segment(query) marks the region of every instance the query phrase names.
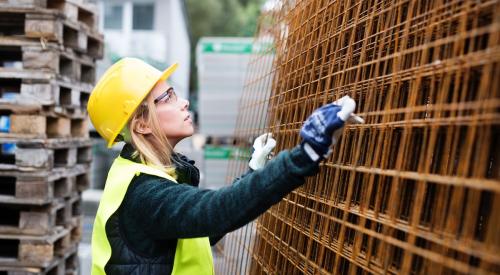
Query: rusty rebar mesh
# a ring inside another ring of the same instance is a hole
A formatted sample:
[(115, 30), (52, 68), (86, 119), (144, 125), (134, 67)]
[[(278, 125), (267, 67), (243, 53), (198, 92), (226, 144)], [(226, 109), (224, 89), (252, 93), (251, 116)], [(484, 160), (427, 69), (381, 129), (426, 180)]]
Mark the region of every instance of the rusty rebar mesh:
[[(322, 163), (320, 173), (261, 216), (257, 222), (230, 234), (221, 250), (225, 258), (216, 264), (218, 274), (323, 274), (394, 273), (407, 274), (500, 273), (500, 199), (500, 1), (376, 1), (276, 0), (272, 8), (262, 15), (256, 40), (272, 43), (273, 47), (256, 54), (251, 60), (235, 135), (242, 137), (240, 146), (249, 149), (253, 138), (265, 132), (272, 132), (278, 142), (277, 151), (293, 147), (300, 142), (299, 130), (303, 122), (315, 108), (346, 95), (353, 97), (358, 103), (357, 113), (367, 121), (364, 125), (347, 125), (330, 158)], [(248, 169), (246, 160), (236, 159), (230, 163), (228, 180), (238, 176)]]

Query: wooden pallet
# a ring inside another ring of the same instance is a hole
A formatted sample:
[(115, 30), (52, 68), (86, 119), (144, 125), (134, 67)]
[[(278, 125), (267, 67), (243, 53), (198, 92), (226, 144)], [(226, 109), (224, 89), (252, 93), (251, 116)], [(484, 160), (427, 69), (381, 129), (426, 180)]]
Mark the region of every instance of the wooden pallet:
[(80, 194), (76, 193), (72, 197), (66, 198), (62, 198), (52, 201), (50, 204), (38, 206), (34, 205), (24, 205), (0, 203), (0, 234), (16, 235), (43, 236), (50, 235), (64, 228), (69, 229), (70, 239), (71, 243), (80, 242), (82, 234), (82, 212), (81, 207), (82, 202)]
[[(82, 119), (86, 118), (87, 114), (86, 106), (88, 101), (88, 94), (75, 92), (66, 89), (61, 86), (55, 86), (57, 92), (60, 93), (58, 99), (67, 100), (68, 104), (66, 105), (44, 105), (32, 96), (18, 95), (13, 99), (4, 99), (0, 98), (0, 116), (10, 116), (11, 114), (20, 115), (35, 115), (54, 118), (77, 119)], [(86, 100), (84, 102), (80, 102), (83, 106), (71, 103), (78, 101), (80, 99)], [(80, 134), (85, 136), (85, 132)], [(55, 133), (54, 137), (58, 135)], [(0, 92), (2, 89), (0, 86)]]
[(79, 164), (69, 168), (63, 167), (40, 173), (38, 172), (0, 171), (0, 203), (22, 204), (31, 205), (42, 205), (50, 203), (58, 199), (71, 197), (88, 188), (90, 184), (89, 170), (90, 166), (87, 164)]
[(67, 82), (73, 82), (94, 83), (95, 79), (95, 63), (93, 59), (87, 56), (76, 54), (73, 50), (65, 49), (54, 44), (44, 45), (39, 43), (35, 44), (32, 43), (23, 45), (6, 45), (1, 42), (2, 38), (0, 36), (0, 66), (6, 68), (13, 68), (19, 70), (32, 70), (48, 72), (57, 75), (57, 79)]
[(3, 0), (7, 2), (0, 2), (0, 10), (3, 8), (20, 8), (43, 9), (48, 9), (58, 11), (62, 13), (66, 19), (75, 22), (79, 22), (87, 26), (88, 28), (98, 30), (98, 24), (96, 12), (97, 8), (95, 4), (80, 0), (9, 0)]
[[(45, 76), (41, 75), (39, 70), (33, 75), (22, 71), (14, 72), (13, 69), (9, 70), (3, 70), (0, 67), (0, 97), (7, 93), (10, 93), (10, 98), (0, 98), (0, 110), (11, 110), (15, 113), (30, 113), (42, 111), (45, 113), (50, 113), (70, 117), (84, 117), (86, 114), (86, 109), (92, 86), (92, 84), (73, 81), (66, 81), (59, 79), (56, 74), (47, 72)], [(26, 110), (20, 109), (26, 105), (41, 105), (34, 108), (31, 107)], [(41, 78), (34, 78), (33, 76), (41, 76)]]
[(5, 80), (0, 77), (0, 97), (5, 93), (9, 93), (9, 98), (0, 98), (0, 116), (12, 113), (17, 114), (34, 114), (49, 117), (84, 118), (88, 115), (86, 109), (90, 94), (86, 88), (82, 88), (80, 85), (56, 81), (52, 81), (39, 83), (38, 82), (32, 83), (28, 81), (23, 82), (22, 80), (10, 79)]
[(49, 235), (43, 236), (14, 235), (8, 234), (0, 234), (0, 248), (3, 256), (0, 260), (0, 266), (25, 266), (48, 267), (53, 261), (62, 256), (71, 248), (71, 239), (70, 230), (63, 227), (57, 227), (55, 232)]
[(65, 225), (70, 231), (70, 237), (72, 243), (77, 243), (82, 240), (83, 230), (83, 225), (82, 202), (82, 198), (79, 194), (75, 195), (67, 200), (67, 208), (70, 212), (68, 214), (68, 220)]
[(71, 218), (71, 226), (69, 226), (71, 238), (71, 242), (75, 243), (76, 242), (81, 242), (83, 234), (83, 215), (78, 215), (80, 216), (75, 216)]
[(41, 236), (53, 233), (64, 228), (66, 224), (70, 222), (69, 214), (64, 199), (60, 199), (48, 205), (38, 206), (26, 205), (6, 204), (0, 203), (0, 210), (2, 219), (0, 221), (0, 234), (19, 234), (35, 236)]
[(77, 275), (79, 270), (78, 248), (78, 244), (73, 244), (64, 252), (62, 256), (55, 257), (46, 267), (30, 266), (12, 266), (0, 265), (0, 274), (13, 275)]
[(5, 275), (78, 275), (79, 267), (78, 250), (78, 246), (74, 245), (73, 249), (69, 249), (67, 253), (62, 257), (58, 258), (52, 262), (49, 266), (45, 268), (33, 267), (18, 267), (0, 266), (0, 271), (3, 271)]
[(57, 143), (58, 139), (53, 140), (45, 143), (40, 143), (26, 139), (14, 139), (12, 138), (4, 139), (0, 137), (0, 144), (15, 144), (16, 148), (11, 152), (2, 152), (0, 155), (0, 170), (15, 171), (28, 171), (45, 170), (60, 167), (72, 167), (78, 164), (90, 164), (92, 157), (92, 141), (89, 139), (76, 139), (75, 142), (70, 142), (72, 139), (61, 139), (70, 141), (63, 143)]
[[(37, 104), (44, 106), (58, 106), (67, 109), (85, 109), (87, 105), (92, 86), (88, 84), (75, 82), (68, 82), (57, 80), (43, 80), (20, 78), (3, 78), (0, 71), (0, 93), (8, 92), (11, 93), (18, 93), (20, 98), (15, 103), (18, 105), (25, 105), (27, 102)], [(9, 103), (9, 101), (5, 99), (5, 103)]]
[[(87, 119), (82, 113), (80, 115), (84, 117), (74, 117), (72, 118), (60, 116), (55, 116), (55, 113), (43, 114), (24, 114), (12, 113), (4, 109), (0, 111), (2, 116), (6, 116), (10, 122), (9, 132), (4, 132), (0, 133), (0, 139), (4, 138), (17, 139), (55, 138), (80, 137), (89, 137)], [(18, 110), (22, 108), (21, 106), (15, 106)]]
[(0, 35), (5, 40), (21, 39), (39, 43), (45, 45), (51, 41), (63, 46), (66, 49), (72, 49), (80, 53), (83, 53), (98, 59), (102, 58), (104, 50), (104, 40), (103, 35), (85, 25), (65, 19), (62, 13), (58, 11), (43, 9), (4, 7), (0, 9)]

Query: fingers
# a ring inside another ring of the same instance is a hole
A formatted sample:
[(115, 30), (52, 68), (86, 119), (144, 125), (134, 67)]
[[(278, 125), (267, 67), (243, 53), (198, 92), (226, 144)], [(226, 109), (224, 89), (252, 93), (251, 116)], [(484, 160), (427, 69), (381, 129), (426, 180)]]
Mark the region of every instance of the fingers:
[(276, 145), (276, 140), (272, 138), (270, 138), (266, 141), (268, 142), (264, 145), (263, 150), (266, 154), (268, 154), (273, 150)]
[(356, 115), (352, 113), (349, 117), (347, 121), (346, 121), (347, 123), (358, 124), (364, 124), (365, 122), (365, 120), (359, 116)]
[(255, 139), (253, 146), (254, 149), (262, 148), (267, 143), (269, 139), (272, 139), (272, 133), (264, 133)]
[(337, 114), (337, 115), (342, 121), (346, 121), (354, 111), (356, 107), (356, 104), (354, 100), (348, 96), (345, 96), (333, 103), (341, 107), (341, 109)]

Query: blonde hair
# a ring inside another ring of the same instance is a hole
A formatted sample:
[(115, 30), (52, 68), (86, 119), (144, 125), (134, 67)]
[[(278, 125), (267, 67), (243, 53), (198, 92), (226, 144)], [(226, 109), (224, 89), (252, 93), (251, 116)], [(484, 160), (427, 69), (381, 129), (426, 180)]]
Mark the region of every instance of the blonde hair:
[[(170, 174), (174, 168), (172, 162), (171, 157), (173, 153), (173, 148), (161, 129), (160, 124), (156, 115), (156, 107), (152, 98), (147, 97), (139, 106), (133, 114), (128, 123), (128, 128), (130, 132), (130, 141), (136, 150), (133, 155), (134, 158), (139, 157), (142, 163), (154, 166)], [(139, 123), (143, 123), (149, 126), (151, 130), (151, 134), (142, 134), (136, 131)]]

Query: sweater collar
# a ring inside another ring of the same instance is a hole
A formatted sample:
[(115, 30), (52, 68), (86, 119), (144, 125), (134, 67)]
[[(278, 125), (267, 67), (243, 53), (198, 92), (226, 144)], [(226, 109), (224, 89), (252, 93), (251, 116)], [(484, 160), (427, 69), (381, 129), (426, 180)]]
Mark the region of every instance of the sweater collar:
[[(174, 152), (171, 157), (171, 161), (175, 168), (175, 172), (178, 183), (185, 183), (197, 187), (199, 184), (199, 172), (198, 168), (194, 164), (196, 162), (179, 153)], [(139, 163), (141, 162), (138, 156), (134, 158), (133, 156), (136, 150), (131, 143), (126, 143), (121, 150), (120, 155), (123, 158)]]

